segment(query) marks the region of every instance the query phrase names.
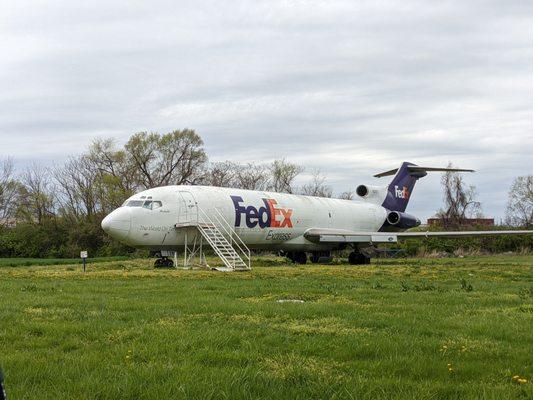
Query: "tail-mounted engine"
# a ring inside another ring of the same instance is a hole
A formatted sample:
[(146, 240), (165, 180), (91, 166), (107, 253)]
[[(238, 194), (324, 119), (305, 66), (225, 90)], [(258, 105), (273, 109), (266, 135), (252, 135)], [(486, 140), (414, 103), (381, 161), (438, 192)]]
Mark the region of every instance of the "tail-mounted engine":
[(363, 199), (371, 203), (381, 205), (385, 198), (387, 194), (387, 186), (378, 186), (366, 185), (362, 184), (364, 185), (359, 185), (356, 189), (356, 194)]
[(407, 229), (419, 226), (421, 222), (419, 219), (412, 215), (403, 212), (395, 211), (390, 211), (387, 216), (386, 220), (389, 225), (398, 228), (403, 229)]

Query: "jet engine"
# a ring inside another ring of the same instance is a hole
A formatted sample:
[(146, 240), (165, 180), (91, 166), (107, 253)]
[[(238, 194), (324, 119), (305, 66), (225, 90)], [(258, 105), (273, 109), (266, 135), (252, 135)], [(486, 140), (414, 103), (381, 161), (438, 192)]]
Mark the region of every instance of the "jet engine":
[(419, 226), (421, 222), (419, 219), (412, 215), (403, 212), (395, 211), (390, 211), (388, 214), (386, 219), (388, 224), (397, 228), (403, 229), (407, 229)]
[(381, 204), (385, 198), (387, 194), (387, 186), (377, 186), (367, 185), (361, 184), (356, 189), (356, 194), (365, 200), (375, 204)]

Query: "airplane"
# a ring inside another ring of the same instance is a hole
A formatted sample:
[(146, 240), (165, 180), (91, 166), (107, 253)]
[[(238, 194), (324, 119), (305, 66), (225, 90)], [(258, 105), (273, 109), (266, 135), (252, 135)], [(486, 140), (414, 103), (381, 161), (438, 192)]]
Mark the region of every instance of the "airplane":
[(180, 185), (151, 188), (131, 196), (122, 205), (104, 218), (101, 225), (105, 232), (122, 243), (138, 249), (146, 249), (159, 256), (154, 267), (171, 267), (175, 265), (170, 256), (181, 251), (185, 253), (185, 261), (202, 249), (203, 243), (210, 246), (226, 265), (219, 270), (247, 270), (251, 268), (250, 249), (278, 251), (296, 263), (305, 264), (310, 253), (310, 260), (315, 263), (329, 258), (333, 250), (351, 249), (348, 259), (350, 264), (366, 264), (370, 262), (369, 250), (379, 243), (391, 243), (414, 237), (442, 237), (511, 234), (531, 234), (533, 231), (515, 231), (405, 232), (420, 225), (420, 220), (405, 211), (417, 180), (434, 171), (475, 172), (469, 169), (424, 167), (404, 161), (400, 167), (374, 175), (376, 177), (394, 176), (390, 184), (382, 186), (360, 185), (356, 188), (357, 200), (348, 200), (221, 187)]

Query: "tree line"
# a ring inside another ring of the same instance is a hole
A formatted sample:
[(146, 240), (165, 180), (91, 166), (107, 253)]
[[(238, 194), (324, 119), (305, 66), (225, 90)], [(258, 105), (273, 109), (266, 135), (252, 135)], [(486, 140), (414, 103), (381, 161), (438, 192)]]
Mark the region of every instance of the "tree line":
[[(300, 186), (295, 186), (295, 179), (305, 171), (302, 166), (280, 159), (267, 164), (249, 163), (243, 165), (232, 161), (209, 162), (202, 139), (193, 129), (183, 129), (164, 134), (143, 132), (132, 135), (124, 146), (118, 146), (113, 139), (95, 139), (83, 154), (69, 157), (63, 164), (53, 167), (32, 164), (22, 172), (16, 172), (12, 159), (3, 160), (0, 165), (0, 257), (70, 257), (78, 255), (80, 249), (89, 250), (92, 255), (108, 256), (132, 251), (105, 235), (99, 227), (104, 216), (122, 204), (126, 198), (139, 191), (153, 187), (168, 185), (208, 185), (332, 197), (334, 192), (326, 182), (326, 178), (318, 169), (312, 173), (309, 182)], [(508, 223), (514, 225), (531, 226), (533, 221), (532, 176), (518, 177), (511, 188), (508, 211)], [(459, 175), (443, 176), (446, 213), (465, 217), (474, 206), (475, 189), (465, 188)], [(353, 192), (349, 191), (337, 195), (341, 198), (353, 199)]]
[[(110, 255), (131, 251), (104, 234), (100, 228), (100, 223), (104, 216), (122, 204), (124, 200), (137, 192), (153, 187), (169, 185), (208, 185), (256, 190), (267, 190), (331, 197), (332, 191), (319, 171), (315, 171), (310, 182), (300, 187), (294, 185), (295, 178), (304, 171), (303, 167), (281, 159), (268, 164), (247, 163), (241, 164), (230, 161), (209, 163), (202, 138), (193, 130), (185, 129), (163, 134), (143, 132), (132, 135), (123, 147), (119, 147), (113, 139), (95, 139), (82, 155), (69, 157), (62, 165), (51, 167), (33, 164), (20, 173), (16, 173), (12, 159), (4, 160), (0, 166), (0, 256), (39, 257), (74, 257), (82, 249), (87, 249), (94, 255)], [(350, 198), (352, 193), (346, 192), (343, 197)]]

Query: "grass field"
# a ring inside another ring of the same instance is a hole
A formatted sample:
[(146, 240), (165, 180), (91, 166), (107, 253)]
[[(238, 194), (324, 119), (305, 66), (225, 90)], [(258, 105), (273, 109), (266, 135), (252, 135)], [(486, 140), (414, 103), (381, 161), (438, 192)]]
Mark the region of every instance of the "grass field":
[[(80, 264), (82, 260), (80, 258), (72, 259), (47, 259), (25, 258), (0, 258), (0, 268), (5, 267), (32, 266), (35, 265), (40, 266), (71, 265), (76, 264)], [(100, 257), (98, 258), (89, 258), (85, 261), (89, 264), (104, 262), (129, 260), (129, 257)]]
[(0, 262), (0, 358), (10, 399), (238, 399), (245, 398), (278, 399), (354, 399), (427, 398), (438, 399), (483, 398), (492, 399), (533, 398), (533, 256), (496, 256), (430, 260), (380, 260), (368, 266), (328, 265), (287, 266), (282, 259), (258, 259), (251, 273), (227, 273), (199, 271), (152, 270), (148, 259), (94, 263), (84, 275), (79, 265), (2, 267)]

